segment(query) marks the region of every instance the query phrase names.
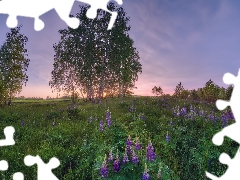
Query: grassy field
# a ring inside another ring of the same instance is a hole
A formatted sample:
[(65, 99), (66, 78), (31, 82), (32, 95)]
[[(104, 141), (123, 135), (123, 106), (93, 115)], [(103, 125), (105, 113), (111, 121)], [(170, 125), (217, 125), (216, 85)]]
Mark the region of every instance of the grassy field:
[[(52, 171), (59, 180), (98, 179), (103, 179), (101, 176), (101, 168), (103, 164), (105, 155), (107, 156), (106, 163), (108, 170), (107, 179), (125, 179), (138, 180), (142, 178), (146, 163), (150, 179), (157, 179), (160, 173), (163, 180), (167, 180), (171, 179), (176, 180), (194, 180), (207, 179), (205, 176), (205, 170), (220, 177), (228, 167), (221, 164), (218, 159), (220, 154), (224, 152), (228, 153), (232, 159), (240, 145), (226, 138), (223, 145), (219, 147), (214, 145), (211, 140), (214, 134), (219, 131), (224, 127), (234, 122), (230, 113), (225, 113), (217, 110), (215, 105), (204, 103), (180, 100), (148, 97), (127, 97), (125, 98), (114, 98), (104, 99), (101, 104), (93, 104), (89, 102), (78, 101), (76, 105), (72, 105), (70, 101), (51, 100), (31, 101), (14, 101), (11, 107), (5, 107), (0, 109), (1, 128), (2, 132), (0, 136), (4, 139), (3, 129), (7, 126), (13, 126), (15, 130), (14, 138), (16, 143), (14, 146), (1, 147), (0, 155), (2, 160), (8, 161), (9, 169), (0, 173), (0, 179), (10, 180), (15, 172), (23, 172), (25, 180), (30, 180), (37, 179), (37, 165), (29, 167), (24, 164), (24, 157), (28, 155), (34, 156), (39, 155), (46, 164), (53, 157), (59, 158), (61, 165)], [(141, 146), (140, 150), (135, 150), (136, 136)], [(154, 149), (151, 153), (147, 151), (146, 147), (151, 145), (150, 140)], [(128, 155), (129, 162), (123, 163), (124, 154)], [(112, 150), (113, 160), (108, 161), (110, 149)], [(111, 113), (111, 117), (106, 119), (106, 115), (108, 108)], [(130, 134), (132, 144), (132, 148), (130, 142), (126, 145), (127, 139)], [(117, 165), (116, 155), (120, 163), (120, 170)], [(103, 126), (99, 127), (102, 119)], [(152, 159), (150, 162), (146, 157)], [(131, 161), (134, 156), (134, 163)]]

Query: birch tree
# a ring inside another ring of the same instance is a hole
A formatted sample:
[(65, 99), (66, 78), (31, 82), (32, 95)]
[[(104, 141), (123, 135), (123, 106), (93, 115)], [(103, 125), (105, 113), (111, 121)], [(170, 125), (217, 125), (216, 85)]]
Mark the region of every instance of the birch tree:
[(30, 60), (26, 57), (28, 56), (28, 52), (25, 47), (27, 42), (28, 42), (28, 38), (24, 35), (20, 33), (20, 28), (23, 26), (20, 26), (10, 30), (11, 31), (6, 34), (6, 40), (3, 44), (0, 49), (0, 91), (1, 95), (0, 96), (2, 102), (3, 100), (6, 105), (7, 101), (10, 106), (12, 100), (15, 95), (21, 92), (24, 83), (26, 87), (27, 80), (28, 82), (28, 77), (26, 73)]

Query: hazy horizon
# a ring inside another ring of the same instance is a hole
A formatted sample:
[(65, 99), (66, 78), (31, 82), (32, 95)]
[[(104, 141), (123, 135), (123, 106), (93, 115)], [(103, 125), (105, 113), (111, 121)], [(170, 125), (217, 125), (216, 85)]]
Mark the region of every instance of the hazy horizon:
[[(173, 0), (163, 0), (159, 1), (153, 0), (123, 0), (123, 7), (130, 18), (131, 29), (129, 33), (131, 38), (134, 40), (134, 45), (139, 52), (142, 69), (142, 73), (135, 84), (138, 89), (134, 89), (134, 95), (153, 96), (151, 89), (155, 86), (161, 86), (165, 94), (172, 94), (178, 83), (182, 82), (183, 87), (190, 90), (199, 88), (204, 86), (206, 82), (210, 79), (219, 86), (228, 87), (222, 81), (223, 74), (227, 72), (237, 75), (240, 65), (239, 56), (240, 58), (240, 22), (238, 17), (240, 17), (240, 1), (227, 1), (221, 0), (217, 1), (199, 0), (194, 1), (186, 0), (179, 1)], [(56, 12), (52, 10), (39, 17), (46, 23), (44, 29), (39, 32), (35, 31), (33, 18), (22, 17), (18, 17), (18, 23), (23, 25), (20, 32), (27, 36), (29, 40), (27, 46), (29, 53), (30, 64), (27, 73), (29, 80), (19, 96), (32, 97), (41, 97), (45, 99), (47, 96), (56, 97), (58, 93), (53, 93), (48, 83), (51, 78), (51, 73), (53, 66), (53, 59), (54, 53), (52, 45), (60, 40), (60, 36), (58, 30), (67, 28), (66, 23), (59, 18)], [(0, 14), (0, 21), (1, 25), (0, 34), (0, 45), (6, 40), (6, 33), (11, 30), (6, 26), (6, 22), (8, 15)], [(75, 1), (71, 14), (75, 15), (79, 11), (79, 7), (82, 3)]]

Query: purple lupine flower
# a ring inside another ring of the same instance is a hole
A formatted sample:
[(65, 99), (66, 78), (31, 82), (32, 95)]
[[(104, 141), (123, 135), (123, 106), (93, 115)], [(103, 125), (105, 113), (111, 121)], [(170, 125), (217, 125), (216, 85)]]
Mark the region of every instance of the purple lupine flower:
[(117, 172), (120, 170), (120, 162), (118, 158), (118, 154), (116, 157), (116, 161), (115, 159), (113, 166), (114, 164), (114, 171)]
[(108, 122), (108, 126), (109, 128), (112, 124), (112, 123), (111, 119), (108, 119), (107, 124)]
[(125, 163), (129, 162), (128, 156), (127, 153), (127, 149), (125, 149), (125, 153), (122, 161), (123, 161), (123, 164), (127, 164)]
[(90, 118), (90, 123), (92, 123), (92, 115)]
[(132, 161), (135, 165), (136, 164), (139, 162), (138, 157), (135, 153), (134, 149), (132, 155)]
[(138, 140), (138, 136), (136, 139), (135, 148), (136, 150), (140, 150), (141, 149), (141, 145)]
[(112, 124), (111, 117), (111, 111), (108, 116), (107, 122), (108, 124), (108, 126), (109, 128)]
[(146, 120), (145, 115), (144, 117), (144, 113), (142, 116), (142, 120)]
[(193, 108), (191, 104), (190, 106), (190, 112), (192, 112), (193, 114), (194, 110)]
[(126, 142), (127, 153), (128, 155), (132, 154), (132, 141), (130, 135), (129, 135)]
[(186, 107), (183, 107), (181, 110), (181, 114), (184, 115), (188, 114), (187, 113), (187, 111)]
[(170, 138), (168, 134), (168, 133), (167, 131), (166, 140), (168, 142), (170, 142)]
[(101, 120), (100, 123), (100, 130), (102, 133), (103, 129), (103, 120)]
[(147, 149), (146, 159), (149, 161), (154, 161), (156, 158), (156, 153), (154, 151), (154, 147), (152, 146), (151, 139), (148, 144)]
[(132, 147), (127, 145), (126, 147), (127, 151), (127, 154), (130, 155), (132, 154)]
[(176, 110), (174, 110), (174, 116), (177, 116)]
[(126, 142), (126, 145), (131, 146), (132, 146), (132, 141), (130, 135), (129, 135)]
[(24, 120), (23, 119), (21, 125), (24, 126), (25, 124)]
[(171, 127), (173, 124), (172, 119), (170, 122)]
[(200, 107), (198, 112), (199, 116), (203, 116), (204, 113), (201, 107)]
[(222, 127), (224, 128), (227, 124), (227, 119), (225, 115), (223, 113), (222, 116)]
[(110, 150), (108, 161), (108, 162), (113, 161), (113, 157), (112, 150)]
[(177, 114), (175, 115), (180, 116), (181, 113), (180, 112), (178, 108), (177, 113)]
[(130, 107), (130, 112), (133, 112), (133, 106)]
[(106, 120), (110, 117), (109, 106), (108, 109), (106, 113)]
[(101, 177), (106, 178), (108, 175), (108, 169), (106, 161), (106, 156), (105, 154), (105, 159), (104, 160), (100, 171), (101, 173)]
[(148, 171), (146, 163), (145, 164), (145, 168), (142, 178), (142, 180), (149, 180), (150, 178), (150, 174), (149, 176)]

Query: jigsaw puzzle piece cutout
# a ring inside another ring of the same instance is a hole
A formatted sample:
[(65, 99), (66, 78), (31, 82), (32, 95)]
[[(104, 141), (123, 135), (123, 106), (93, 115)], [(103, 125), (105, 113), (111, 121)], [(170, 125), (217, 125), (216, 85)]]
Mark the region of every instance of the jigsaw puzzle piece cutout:
[(16, 172), (18, 173), (14, 173), (13, 176), (13, 180), (24, 180), (24, 175), (20, 172)]
[(7, 126), (9, 127), (5, 127), (4, 130), (5, 139), (4, 140), (0, 140), (0, 146), (7, 146), (14, 145), (15, 143), (13, 136), (15, 131), (15, 129), (11, 126)]
[(234, 86), (230, 100), (231, 101), (227, 101), (219, 100), (216, 102), (217, 109), (218, 107), (220, 111), (221, 110), (225, 108), (223, 107), (230, 106), (234, 115), (236, 123), (240, 120), (240, 113), (239, 109), (240, 103), (239, 98), (240, 100), (240, 70), (239, 68), (238, 75), (239, 76), (234, 76), (233, 74), (229, 73), (225, 73), (223, 77), (223, 80), (225, 84), (233, 84)]
[(224, 173), (221, 177), (217, 177), (210, 173), (206, 172), (206, 175), (207, 177), (212, 179), (213, 180), (239, 180), (240, 178), (240, 173), (239, 169), (240, 165), (240, 150), (239, 148), (234, 158), (232, 160), (229, 155), (225, 153), (222, 153), (219, 158), (219, 161), (223, 164), (224, 164), (228, 165), (228, 168), (225, 174)]
[[(114, 23), (116, 19), (118, 14), (117, 12), (113, 12), (107, 9), (107, 5), (109, 1), (110, 0), (79, 0), (77, 1), (82, 2), (90, 5), (91, 6), (88, 10), (86, 14), (86, 15), (89, 19), (93, 19), (97, 17), (97, 10), (100, 9), (101, 9), (112, 14), (110, 21), (108, 25), (108, 29), (107, 30), (113, 29), (112, 28)], [(122, 0), (114, 0), (120, 5), (124, 4), (123, 3)]]
[[(64, 20), (69, 27), (73, 28), (77, 28), (80, 24), (78, 19), (76, 18), (70, 18), (69, 16), (72, 9), (73, 3), (74, 5), (74, 0), (3, 0), (1, 1), (0, 2), (0, 13), (5, 14), (9, 14), (9, 16), (7, 19), (6, 24), (9, 28), (13, 28), (17, 27), (18, 23), (17, 16), (20, 16), (34, 18), (34, 28), (37, 32), (38, 31), (42, 30), (45, 26), (43, 21), (39, 19), (40, 16), (53, 9), (55, 9), (58, 14), (62, 20)], [(27, 6), (29, 8), (24, 8)]]
[(217, 100), (216, 103), (216, 107), (220, 110), (222, 111), (223, 110), (228, 107), (226, 106), (229, 106), (231, 104), (229, 103), (231, 102), (222, 100)]
[(25, 165), (30, 166), (37, 164), (38, 166), (38, 180), (44, 180), (49, 179), (54, 180), (58, 180), (58, 178), (53, 174), (51, 170), (56, 168), (60, 165), (60, 161), (56, 158), (54, 157), (50, 159), (49, 163), (45, 164), (42, 160), (38, 155), (34, 157), (34, 156), (29, 155), (25, 157), (24, 160)]
[(0, 163), (0, 171), (6, 171), (8, 168), (8, 162), (4, 160), (1, 160)]
[(212, 141), (215, 145), (219, 146), (222, 145), (222, 144), (224, 140), (224, 136), (226, 136), (230, 138), (239, 144), (240, 144), (240, 138), (239, 134), (240, 126), (238, 123), (233, 123), (235, 124), (232, 124), (226, 127), (219, 132), (214, 135), (212, 139)]
[(55, 9), (60, 18), (70, 27), (74, 29), (78, 28), (78, 27), (80, 23), (79, 19), (75, 17), (69, 17), (71, 11), (75, 0), (58, 0), (55, 4)]

